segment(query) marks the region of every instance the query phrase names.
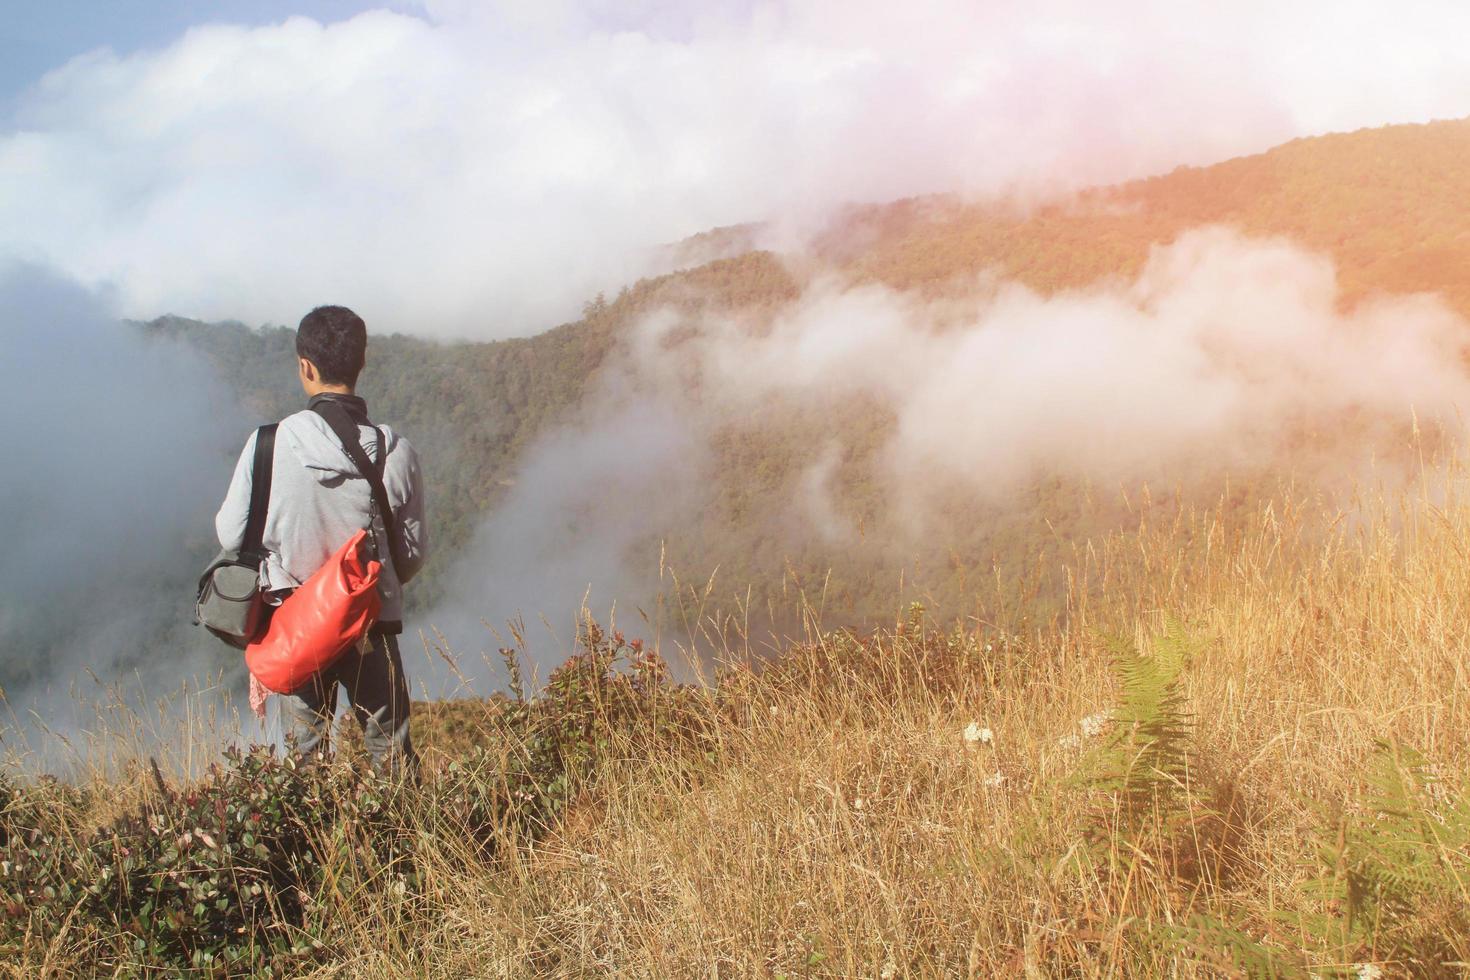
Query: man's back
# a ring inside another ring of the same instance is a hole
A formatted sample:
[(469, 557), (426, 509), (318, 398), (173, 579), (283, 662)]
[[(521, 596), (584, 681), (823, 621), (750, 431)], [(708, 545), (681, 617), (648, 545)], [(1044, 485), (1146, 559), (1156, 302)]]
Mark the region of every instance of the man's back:
[[(299, 586), (358, 529), (368, 527), (373, 508), (370, 483), (362, 477), (326, 421), (309, 408), (283, 419), (277, 432), (274, 469), (263, 540), (267, 554), (267, 588), (278, 591)], [(373, 521), (373, 535), (383, 567), (379, 588), (383, 599), (382, 622), (395, 625), (402, 620), (402, 586), (416, 575), (428, 551), (421, 470), (413, 446), (386, 426), (377, 426), (383, 435), (382, 451), (387, 454), (382, 478), (401, 533), (406, 568), (394, 569), (385, 529), (380, 519)], [(216, 517), (216, 529), (222, 548), (238, 548), (243, 538), (252, 486), (251, 470), (255, 438), (253, 433), (243, 450), (226, 498)], [(341, 403), (358, 424), (362, 445), (370, 460), (379, 464), (379, 433), (367, 423), (366, 407), (361, 399), (344, 395), (317, 395)]]

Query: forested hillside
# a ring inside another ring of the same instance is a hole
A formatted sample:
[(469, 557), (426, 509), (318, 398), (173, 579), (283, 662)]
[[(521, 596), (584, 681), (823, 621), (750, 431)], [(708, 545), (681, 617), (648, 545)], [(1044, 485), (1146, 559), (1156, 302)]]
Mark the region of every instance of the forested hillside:
[[(426, 608), (438, 595), (438, 582), (473, 529), (476, 518), (492, 508), (514, 482), (517, 457), (538, 434), (568, 417), (582, 399), (622, 327), (644, 312), (673, 304), (690, 310), (711, 307), (741, 308), (791, 297), (795, 285), (771, 255), (754, 253), (672, 276), (638, 282), (610, 302), (599, 296), (585, 305), (584, 318), (531, 337), (484, 343), (437, 343), (400, 334), (373, 337), (368, 363), (359, 384), (374, 416), (400, 428), (419, 450), (432, 503), (436, 556), (409, 597), (415, 608)], [(170, 316), (140, 325), (150, 335), (178, 339), (203, 352), (235, 389), (247, 411), (262, 423), (298, 411), (305, 404), (294, 369), (294, 330), (283, 327), (250, 328), (238, 323), (211, 324)]]
[[(1103, 189), (1036, 207), (966, 203), (943, 196), (855, 208), (835, 219), (802, 256), (753, 251), (636, 283), (612, 298), (589, 300), (582, 319), (526, 339), (438, 344), (398, 335), (376, 338), (363, 384), (376, 416), (396, 422), (424, 452), (441, 550), (415, 603), (427, 609), (480, 515), (493, 511), (517, 478), (517, 461), (537, 437), (559, 422), (587, 422), (585, 398), (603, 366), (629, 363), (610, 356), (648, 312), (672, 307), (691, 320), (698, 310), (742, 311), (758, 333), (767, 313), (788, 307), (815, 276), (836, 276), (848, 283), (876, 283), (917, 295), (944, 296), (971, 289), (979, 276), (994, 273), (1046, 294), (1137, 275), (1152, 248), (1202, 224), (1225, 224), (1254, 236), (1286, 236), (1337, 261), (1344, 305), (1377, 292), (1438, 291), (1462, 314), (1470, 314), (1470, 285), (1460, 273), (1470, 260), (1470, 120), (1299, 139), (1270, 152)], [(1046, 550), (1069, 546), (1129, 506), (1056, 479), (1036, 482), (1002, 507), (958, 499), (948, 504), (950, 534), (896, 560), (893, 548), (864, 534), (836, 545), (790, 528), (786, 508), (821, 447), (837, 429), (847, 434), (830, 471), (835, 505), (861, 532), (892, 503), (875, 475), (875, 451), (894, 418), (856, 394), (818, 409), (793, 403), (732, 420), (714, 433), (710, 504), (693, 520), (663, 529), (670, 559), (696, 579), (718, 566), (724, 591), (761, 601), (799, 581), (824, 592), (843, 618), (865, 618), (892, 607), (900, 569), (932, 596), (957, 596), (998, 567), (1014, 580)], [(261, 419), (277, 417), (300, 405), (290, 363), (290, 330), (202, 324), (165, 317), (147, 329), (183, 336), (217, 362)], [(759, 226), (742, 226), (701, 235), (670, 253), (695, 260), (759, 243)]]

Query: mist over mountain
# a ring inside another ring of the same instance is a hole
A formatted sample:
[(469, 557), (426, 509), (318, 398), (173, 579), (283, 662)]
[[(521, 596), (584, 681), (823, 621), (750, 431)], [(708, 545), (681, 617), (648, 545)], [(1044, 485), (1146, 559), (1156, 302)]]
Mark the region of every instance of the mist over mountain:
[[(975, 583), (998, 578), (1021, 585), (1041, 557), (1133, 519), (1144, 481), (1161, 500), (1180, 489), (1209, 500), (1229, 472), (1239, 496), (1291, 475), (1338, 487), (1355, 478), (1387, 479), (1415, 424), (1458, 430), (1470, 289), (1458, 273), (1470, 259), (1470, 121), (1457, 121), (1299, 140), (1262, 155), (1090, 192), (1040, 208), (933, 197), (846, 209), (796, 251), (752, 249), (769, 235), (761, 224), (712, 232), (674, 250), (693, 266), (588, 300), (581, 318), (530, 338), (467, 344), (376, 334), (361, 386), (374, 414), (406, 432), (424, 458), (438, 550), (410, 595), (413, 629), (440, 627), (477, 687), (496, 685), (493, 627), (521, 616), (540, 670), (566, 654), (581, 603), (639, 632), (684, 636), (670, 605), (695, 595), (704, 611), (736, 612), (756, 628), (786, 628), (803, 593), (835, 624), (883, 620), (908, 598), (962, 616)], [(6, 273), (5, 397), (13, 418), (26, 411), (38, 423), (8, 430), (10, 458), (25, 461), (4, 481), (4, 520), (21, 531), (7, 562), (0, 681), (15, 705), (44, 690), (60, 696), (82, 666), (109, 683), (161, 665), (168, 681), (200, 666), (240, 684), (238, 663), (187, 625), (194, 575), (212, 550), (209, 519), (249, 428), (300, 408), (290, 329), (167, 319), (121, 327), (109, 299), (31, 267)], [(450, 693), (462, 682), (411, 635), (408, 653), (422, 691)]]
[[(819, 598), (832, 622), (871, 622), (915, 596), (958, 615), (973, 584), (999, 573), (1016, 582), (1038, 557), (1129, 519), (1122, 494), (1147, 480), (1162, 497), (1181, 488), (1209, 500), (1227, 472), (1248, 488), (1297, 474), (1337, 487), (1355, 478), (1387, 479), (1416, 422), (1454, 427), (1465, 396), (1462, 357), (1470, 295), (1456, 271), (1470, 255), (1470, 211), (1463, 207), (1470, 123), (1459, 121), (1298, 140), (1265, 154), (1086, 193), (1045, 207), (979, 206), (942, 196), (848, 209), (797, 252), (748, 251), (764, 232), (759, 225), (713, 233), (686, 247), (688, 256), (727, 255), (590, 301), (581, 319), (524, 341), (446, 344), (379, 336), (363, 386), (377, 416), (397, 422), (424, 452), (441, 547), (415, 596), (415, 621), (440, 626), (472, 665), (499, 643), (479, 625), (525, 616), (542, 666), (564, 654), (581, 601), (640, 630), (654, 592), (709, 583), (726, 606), (789, 611), (799, 590)], [(289, 370), (290, 332), (168, 321), (147, 328), (184, 338), (221, 366), (261, 421), (299, 405)], [(445, 692), (460, 683), (426, 657), (426, 685)], [(495, 684), (494, 667), (484, 666), (476, 683)]]
[(63, 731), (93, 710), (77, 702), (107, 701), (116, 692), (149, 699), (190, 679), (235, 670), (214, 643), (189, 624), (193, 606), (187, 583), (217, 548), (207, 530), (215, 503), (204, 491), (227, 482), (245, 417), (231, 388), (194, 349), (162, 337), (149, 337), (118, 321), (112, 301), (39, 267), (0, 265), (0, 413), (0, 451), (8, 462), (0, 488), (0, 523), (5, 529), (5, 559), (0, 565), (0, 681), (11, 719), (36, 715)]

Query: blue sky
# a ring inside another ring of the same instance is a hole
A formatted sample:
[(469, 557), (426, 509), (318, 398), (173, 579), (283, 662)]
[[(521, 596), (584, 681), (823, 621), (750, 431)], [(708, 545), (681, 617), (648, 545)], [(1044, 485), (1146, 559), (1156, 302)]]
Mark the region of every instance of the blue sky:
[(106, 46), (120, 54), (167, 45), (190, 27), (203, 23), (226, 22), (247, 25), (270, 24), (298, 14), (326, 21), (340, 20), (370, 8), (402, 6), (383, 0), (135, 0), (0, 0), (0, 106), (8, 113), (17, 95), (43, 74), (83, 52)]

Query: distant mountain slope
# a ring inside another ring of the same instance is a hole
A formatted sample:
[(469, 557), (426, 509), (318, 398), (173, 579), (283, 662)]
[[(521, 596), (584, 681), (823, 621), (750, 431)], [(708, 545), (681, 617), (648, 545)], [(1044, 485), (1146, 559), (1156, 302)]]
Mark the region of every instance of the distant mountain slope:
[[(530, 338), (487, 343), (437, 344), (401, 336), (376, 338), (364, 386), (377, 416), (394, 421), (424, 450), (441, 552), (417, 597), (422, 608), (436, 598), (438, 580), (478, 519), (504, 497), (524, 448), (556, 422), (571, 419), (630, 324), (657, 307), (773, 310), (795, 298), (814, 269), (906, 290), (941, 293), (963, 287), (983, 272), (995, 272), (1046, 293), (1137, 273), (1153, 247), (1201, 224), (1229, 224), (1253, 235), (1284, 235), (1336, 259), (1346, 302), (1379, 291), (1437, 291), (1470, 317), (1470, 146), (1470, 119), (1417, 126), (1400, 126), (1294, 141), (1265, 153), (1101, 189), (1035, 208), (971, 204), (943, 196), (851, 208), (814, 240), (815, 256), (782, 257), (755, 250), (631, 285), (614, 298), (589, 301), (582, 319)], [(730, 589), (790, 572), (819, 574), (836, 562), (863, 562), (862, 573), (832, 583), (854, 611), (875, 608), (862, 594), (892, 589), (879, 558), (756, 537), (791, 496), (815, 446), (835, 424), (863, 427), (838, 474), (859, 522), (882, 505), (865, 479), (876, 438), (889, 420), (858, 404), (848, 420), (792, 416), (779, 431), (734, 428), (715, 439), (714, 505), (670, 552), (687, 563), (721, 566)], [(290, 368), (290, 331), (213, 326), (165, 318), (148, 328), (183, 335), (224, 367), (262, 419), (278, 417), (301, 403)], [(1032, 519), (1012, 516), (957, 534), (940, 561), (929, 562), (959, 583), (987, 574), (993, 562), (1013, 569), (1027, 562), (1037, 542)], [(693, 261), (761, 241), (759, 226), (739, 226), (700, 235), (669, 250)], [(1049, 484), (1034, 493), (1037, 511), (1066, 501), (1066, 489)]]
[[(1251, 235), (1283, 235), (1335, 259), (1345, 304), (1375, 292), (1434, 291), (1470, 318), (1470, 119), (1296, 140), (1263, 154), (1100, 189), (1040, 206), (982, 205), (942, 196), (854, 207), (835, 217), (800, 256), (750, 250), (769, 237), (758, 224), (717, 229), (666, 249), (667, 259), (691, 267), (631, 284), (615, 296), (590, 298), (580, 319), (535, 336), (489, 343), (436, 343), (399, 335), (375, 336), (362, 388), (375, 416), (395, 424), (422, 449), (437, 552), (409, 599), (419, 617), (446, 593), (447, 576), (481, 520), (508, 500), (529, 447), (550, 430), (608, 409), (600, 393), (608, 366), (630, 366), (618, 353), (633, 324), (655, 309), (774, 312), (793, 302), (815, 275), (888, 286), (920, 295), (957, 293), (988, 273), (1018, 280), (1043, 294), (1136, 275), (1152, 249), (1201, 224), (1229, 224)], [(1046, 556), (1070, 547), (1121, 516), (1096, 510), (1085, 489), (1058, 479), (1039, 480), (996, 507), (962, 499), (921, 551), (884, 549), (879, 519), (893, 504), (880, 466), (895, 414), (860, 392), (836, 391), (825, 402), (773, 403), (701, 435), (707, 442), (709, 471), (697, 474), (704, 496), (697, 514), (658, 531), (670, 566), (693, 582), (719, 567), (719, 588), (749, 610), (789, 603), (791, 584), (820, 594), (833, 621), (869, 621), (893, 611), (897, 585), (938, 604), (961, 602), (983, 583), (1035, 582)], [(182, 340), (211, 359), (238, 392), (252, 425), (283, 417), (304, 403), (293, 373), (292, 331), (162, 317), (136, 329)], [(212, 528), (202, 522), (175, 570), (146, 589), (156, 600), (130, 610), (114, 645), (133, 651), (182, 651), (198, 633), (186, 621), (194, 577), (212, 550)], [(47, 678), (72, 639), (61, 629), (54, 635), (25, 636), (0, 656), (0, 682), (14, 687)], [(814, 471), (836, 517), (856, 531), (844, 541), (822, 540), (791, 505), (810, 493)], [(651, 492), (645, 506), (656, 514), (667, 501)], [(1231, 503), (1249, 498), (1236, 482)], [(671, 345), (690, 335), (691, 327), (670, 336)], [(583, 474), (590, 485), (611, 474)]]
[(989, 268), (1044, 291), (1084, 285), (1104, 276), (1133, 274), (1141, 267), (1150, 245), (1169, 241), (1199, 224), (1226, 223), (1254, 235), (1281, 235), (1335, 258), (1347, 299), (1373, 292), (1442, 292), (1461, 313), (1470, 313), (1470, 119), (1416, 125), (1402, 125), (1296, 140), (1261, 154), (1102, 189), (1025, 213), (1014, 208), (963, 204), (945, 198), (875, 208), (866, 221), (922, 206), (926, 220), (905, 224), (899, 234), (882, 237), (848, 264), (854, 278), (878, 280), (900, 288), (926, 288)]

